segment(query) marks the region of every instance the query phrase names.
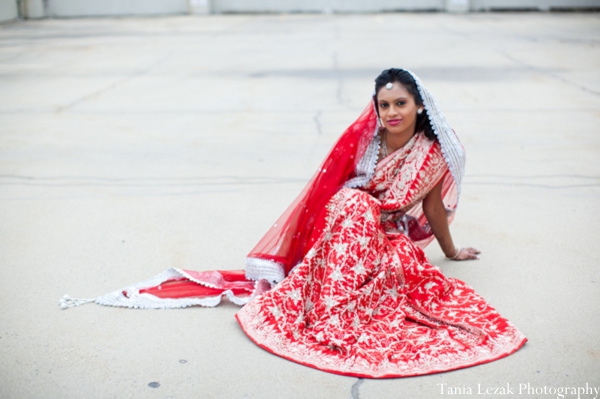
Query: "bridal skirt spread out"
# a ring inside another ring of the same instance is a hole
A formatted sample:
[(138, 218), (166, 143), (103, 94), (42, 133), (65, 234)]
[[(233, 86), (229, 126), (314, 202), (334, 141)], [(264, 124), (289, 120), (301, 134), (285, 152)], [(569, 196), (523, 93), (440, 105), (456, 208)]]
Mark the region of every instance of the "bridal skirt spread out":
[(461, 280), (445, 277), (437, 267), (430, 264), (422, 251), (401, 233), (387, 233), (380, 227), (380, 201), (357, 189), (342, 189), (327, 204), (325, 228), (317, 243), (287, 277), (271, 290), (253, 299), (238, 312), (236, 317), (244, 332), (259, 346), (274, 354), (301, 364), (334, 373), (350, 376), (373, 378), (404, 377), (437, 373), (476, 365), (496, 360), (514, 353), (526, 342), (525, 336)]

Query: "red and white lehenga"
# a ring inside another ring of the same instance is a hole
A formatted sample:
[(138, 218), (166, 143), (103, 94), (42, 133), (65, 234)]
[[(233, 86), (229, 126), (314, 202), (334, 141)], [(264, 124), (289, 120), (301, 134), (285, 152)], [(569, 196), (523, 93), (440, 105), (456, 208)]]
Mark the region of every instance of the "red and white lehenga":
[(451, 370), (491, 361), (511, 354), (525, 342), (524, 336), (462, 281), (445, 277), (437, 267), (430, 264), (421, 249), (399, 230), (401, 218), (437, 184), (448, 171), (438, 143), (430, 141), (422, 134), (417, 134), (405, 147), (392, 154), (378, 164), (372, 179), (361, 189), (343, 188), (326, 204), (324, 231), (304, 258), (279, 285), (247, 304), (236, 316), (245, 333), (257, 344), (270, 352), (299, 363), (330, 372), (352, 376), (378, 378), (413, 376)]
[(66, 296), (60, 301), (63, 309), (89, 302), (106, 305), (142, 308), (171, 308), (197, 305), (216, 306), (224, 296), (244, 307), (235, 315), (244, 332), (259, 346), (279, 356), (318, 369), (343, 375), (374, 378), (406, 377), (447, 371), (497, 360), (518, 350), (527, 339), (461, 280), (445, 277), (437, 267), (430, 264), (421, 248), (434, 238), (422, 210), (421, 201), (437, 184), (442, 183), (442, 195), (449, 221), (453, 218), (464, 167), (464, 150), (430, 95), (415, 76), (429, 118), (438, 140), (432, 141), (419, 132), (403, 147), (377, 163), (380, 141), (377, 131), (377, 114), (370, 105), (340, 138), (309, 184), (249, 255), (245, 271), (196, 271), (170, 269), (150, 280), (89, 300), (77, 300)]

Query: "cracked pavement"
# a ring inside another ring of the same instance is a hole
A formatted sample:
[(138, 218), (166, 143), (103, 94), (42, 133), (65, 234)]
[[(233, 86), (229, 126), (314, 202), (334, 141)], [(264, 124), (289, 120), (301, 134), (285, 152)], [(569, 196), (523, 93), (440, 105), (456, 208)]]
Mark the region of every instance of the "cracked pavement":
[[(0, 398), (358, 398), (362, 399), (447, 397), (447, 386), (473, 390), (453, 397), (476, 397), (478, 387), (529, 386), (600, 386), (600, 254), (596, 250), (600, 221), (600, 27), (598, 14), (558, 13), (479, 13), (463, 15), (394, 13), (361, 15), (245, 15), (45, 20), (0, 24), (0, 264), (4, 273), (0, 283)], [(472, 368), (415, 378), (383, 380), (356, 379), (321, 372), (278, 358), (252, 344), (233, 319), (237, 306), (226, 303), (214, 309), (147, 311), (86, 306), (62, 312), (57, 303), (60, 296), (93, 297), (148, 278), (170, 267), (202, 270), (243, 268), (244, 257), (312, 175), (335, 140), (369, 102), (375, 75), (389, 66), (411, 68), (430, 89), (467, 149), (468, 160), (462, 200), (452, 229), (456, 242), (483, 250), (480, 262), (449, 263), (434, 242), (426, 253), (446, 273), (471, 285), (530, 339), (523, 349), (508, 358)], [(526, 393), (515, 397), (553, 397)]]

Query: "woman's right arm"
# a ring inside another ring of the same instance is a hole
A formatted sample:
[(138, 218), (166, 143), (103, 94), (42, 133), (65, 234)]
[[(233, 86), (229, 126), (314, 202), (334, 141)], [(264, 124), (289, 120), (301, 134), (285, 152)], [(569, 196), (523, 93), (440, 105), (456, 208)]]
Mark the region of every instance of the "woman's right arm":
[(454, 245), (450, 231), (445, 207), (444, 206), (441, 193), (442, 191), (442, 182), (440, 181), (428, 194), (423, 200), (423, 211), (441, 248), (447, 258), (454, 260), (460, 260), (479, 259), (478, 255), (480, 251), (472, 247), (461, 248)]

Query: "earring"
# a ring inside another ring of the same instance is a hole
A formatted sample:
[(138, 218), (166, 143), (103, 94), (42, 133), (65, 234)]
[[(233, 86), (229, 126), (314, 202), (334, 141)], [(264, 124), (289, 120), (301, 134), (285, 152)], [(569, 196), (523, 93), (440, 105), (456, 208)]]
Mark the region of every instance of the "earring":
[(384, 127), (383, 122), (380, 117), (378, 117), (378, 121), (377, 128), (379, 132), (383, 132), (385, 129), (385, 125)]
[(422, 107), (421, 109), (420, 107), (417, 111), (417, 114), (421, 115), (423, 111)]

